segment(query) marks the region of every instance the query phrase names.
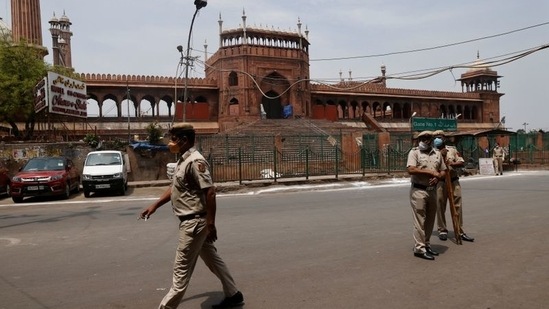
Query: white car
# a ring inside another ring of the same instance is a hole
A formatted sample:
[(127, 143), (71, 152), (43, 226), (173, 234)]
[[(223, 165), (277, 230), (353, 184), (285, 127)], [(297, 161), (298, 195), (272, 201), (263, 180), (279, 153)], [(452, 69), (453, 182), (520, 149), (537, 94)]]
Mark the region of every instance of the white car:
[(84, 165), (82, 179), (82, 184), (85, 197), (90, 197), (91, 192), (106, 191), (111, 191), (124, 196), (128, 185), (128, 170), (125, 155), (120, 151), (106, 150), (104, 151), (95, 151), (88, 153)]

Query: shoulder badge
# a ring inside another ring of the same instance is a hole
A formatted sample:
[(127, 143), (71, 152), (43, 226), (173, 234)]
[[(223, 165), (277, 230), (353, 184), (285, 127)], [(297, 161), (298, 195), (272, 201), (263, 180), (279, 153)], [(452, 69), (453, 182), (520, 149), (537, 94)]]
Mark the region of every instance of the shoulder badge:
[(197, 166), (199, 171), (202, 173), (206, 172), (206, 164), (203, 162), (197, 162)]

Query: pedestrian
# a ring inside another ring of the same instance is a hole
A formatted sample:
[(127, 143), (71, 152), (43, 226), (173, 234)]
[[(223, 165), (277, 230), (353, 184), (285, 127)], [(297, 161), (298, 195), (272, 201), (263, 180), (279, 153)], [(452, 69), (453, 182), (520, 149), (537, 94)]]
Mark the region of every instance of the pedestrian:
[[(444, 131), (438, 130), (433, 133), (435, 138), (433, 142), (434, 147), (438, 149), (441, 153), (444, 161), (447, 167), (447, 173), (450, 173), (450, 178), (453, 197), (453, 203), (458, 215), (459, 231), (453, 231), (458, 234), (461, 239), (465, 241), (473, 242), (474, 238), (470, 237), (463, 231), (462, 196), (462, 191), (457, 170), (455, 170), (464, 166), (464, 160), (455, 146), (448, 144)], [(445, 241), (447, 240), (448, 229), (446, 223), (446, 211), (449, 197), (447, 188), (446, 179), (441, 179), (437, 187), (438, 204), (437, 211), (437, 226), (438, 236), (440, 240)]]
[(436, 187), (439, 181), (445, 177), (446, 166), (443, 161), (441, 153), (432, 147), (432, 137), (433, 133), (430, 131), (422, 131), (418, 136), (418, 146), (411, 149), (408, 155), (407, 164), (407, 171), (411, 176), (410, 203), (412, 208), (414, 223), (413, 236), (415, 243), (413, 250), (414, 256), (429, 260), (434, 260), (438, 253), (430, 247), (430, 237), (432, 233), (434, 225), (438, 202), (437, 197)]
[(159, 305), (159, 309), (170, 308), (177, 308), (187, 289), (199, 255), (209, 269), (218, 277), (222, 284), (225, 297), (221, 303), (213, 306), (213, 308), (231, 308), (243, 305), (243, 295), (238, 289), (226, 265), (218, 254), (214, 243), (217, 239), (217, 232), (215, 224), (216, 210), (216, 197), (215, 188), (211, 177), (209, 164), (200, 152), (194, 147), (195, 139), (195, 131), (192, 125), (187, 123), (182, 123), (173, 126), (170, 130), (171, 140), (168, 145), (171, 153), (182, 154), (176, 165), (171, 185), (157, 201), (141, 212), (140, 218), (147, 219), (160, 207), (171, 200), (173, 211), (180, 221), (179, 226), (179, 241), (174, 262), (172, 286)]
[(496, 175), (502, 175), (503, 169), (503, 163), (505, 156), (504, 148), (500, 147), (499, 143), (496, 143), (496, 144), (493, 150), (493, 157), (494, 167)]

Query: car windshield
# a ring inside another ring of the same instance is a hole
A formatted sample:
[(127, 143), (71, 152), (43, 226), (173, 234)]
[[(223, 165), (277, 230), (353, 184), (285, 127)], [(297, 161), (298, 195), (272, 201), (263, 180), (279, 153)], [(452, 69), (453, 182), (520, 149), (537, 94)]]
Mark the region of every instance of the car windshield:
[(65, 165), (64, 160), (59, 158), (34, 158), (29, 160), (22, 170), (25, 171), (40, 171), (61, 170), (65, 170)]
[(87, 157), (85, 165), (88, 166), (109, 165), (120, 165), (121, 163), (121, 158), (119, 154), (113, 153), (97, 153), (95, 154), (91, 154)]

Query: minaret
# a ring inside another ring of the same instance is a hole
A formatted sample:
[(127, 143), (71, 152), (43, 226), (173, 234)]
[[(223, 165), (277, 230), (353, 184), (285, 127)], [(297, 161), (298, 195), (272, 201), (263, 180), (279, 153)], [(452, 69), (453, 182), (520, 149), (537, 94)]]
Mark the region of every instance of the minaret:
[(223, 26), (222, 28), (223, 22), (223, 21), (221, 17), (221, 13), (219, 13), (219, 17), (218, 21), (219, 27), (219, 48), (223, 47), (223, 46), (222, 35), (221, 37)]
[(24, 40), (30, 44), (43, 50), (45, 56), (47, 53), (47, 49), (42, 44), (42, 35), (40, 11), (40, 0), (11, 0), (12, 33), (14, 44)]
[(242, 20), (243, 22), (243, 40), (242, 44), (245, 45), (247, 44), (247, 40), (246, 27), (246, 21), (247, 17), (244, 8), (243, 10)]
[(52, 36), (53, 59), (54, 65), (63, 66), (63, 67), (72, 68), (72, 57), (71, 38), (73, 34), (70, 29), (70, 27), (72, 24), (69, 19), (63, 11), (63, 15), (58, 19), (56, 18), (55, 13), (49, 22), (50, 24), (50, 32)]

